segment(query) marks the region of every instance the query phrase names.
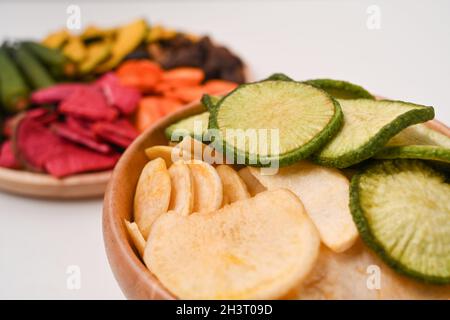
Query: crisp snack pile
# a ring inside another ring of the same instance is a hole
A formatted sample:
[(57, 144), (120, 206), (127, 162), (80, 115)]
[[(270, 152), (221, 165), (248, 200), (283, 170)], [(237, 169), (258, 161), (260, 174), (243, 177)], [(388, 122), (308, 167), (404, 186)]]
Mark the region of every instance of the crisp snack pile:
[[(365, 89), (347, 82), (324, 79), (297, 82), (281, 74), (276, 74), (263, 81), (242, 85), (224, 97), (205, 96), (202, 100), (208, 111), (181, 120), (166, 128), (167, 146), (152, 146), (145, 151), (150, 160), (143, 169), (136, 188), (134, 203), (134, 222), (124, 221), (132, 243), (148, 268), (171, 294), (182, 299), (442, 299), (450, 299), (450, 230), (449, 137), (431, 128), (426, 122), (434, 117), (434, 108), (400, 101), (377, 100)], [(276, 150), (252, 146), (251, 135), (247, 134), (241, 140), (231, 137), (228, 130), (240, 129), (247, 133), (252, 130), (278, 129), (279, 144)]]

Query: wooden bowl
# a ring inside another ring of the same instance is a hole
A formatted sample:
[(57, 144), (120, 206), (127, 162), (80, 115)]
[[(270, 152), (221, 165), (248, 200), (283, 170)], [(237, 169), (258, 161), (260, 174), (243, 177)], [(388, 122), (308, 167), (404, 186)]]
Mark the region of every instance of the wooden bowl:
[[(125, 296), (129, 299), (172, 299), (176, 298), (164, 288), (158, 280), (146, 267), (135, 250), (125, 228), (124, 219), (132, 220), (134, 194), (138, 179), (144, 166), (148, 161), (144, 152), (146, 148), (155, 145), (166, 145), (168, 141), (164, 135), (164, 129), (173, 122), (194, 114), (204, 111), (203, 105), (195, 103), (190, 106), (160, 121), (147, 130), (136, 140), (130, 145), (119, 161), (114, 170), (105, 195), (103, 211), (103, 233), (105, 246), (109, 262), (115, 277)], [(434, 120), (426, 123), (432, 128), (450, 137), (450, 129), (440, 122)]]
[(206, 110), (200, 103), (196, 102), (159, 121), (149, 128), (132, 143), (121, 157), (114, 170), (105, 195), (103, 210), (103, 233), (105, 246), (110, 266), (123, 292), (128, 299), (170, 299), (174, 298), (159, 282), (146, 267), (138, 255), (134, 250), (124, 225), (124, 219), (132, 220), (134, 195), (138, 179), (144, 166), (149, 161), (143, 150), (154, 145), (167, 145), (168, 142), (164, 134), (164, 130), (169, 124), (186, 117)]

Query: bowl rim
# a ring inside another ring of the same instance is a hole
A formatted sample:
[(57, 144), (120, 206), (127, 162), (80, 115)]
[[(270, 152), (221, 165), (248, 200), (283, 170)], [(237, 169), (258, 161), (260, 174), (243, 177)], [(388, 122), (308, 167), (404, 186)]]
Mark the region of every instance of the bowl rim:
[[(150, 299), (167, 299), (171, 300), (176, 299), (159, 281), (150, 271), (135, 251), (134, 247), (130, 242), (124, 223), (120, 218), (113, 205), (117, 188), (121, 188), (116, 184), (117, 178), (128, 164), (133, 156), (135, 149), (144, 144), (150, 134), (154, 131), (166, 127), (176, 121), (192, 115), (207, 111), (199, 101), (194, 101), (172, 114), (159, 120), (147, 129), (136, 139), (132, 143), (126, 150), (117, 163), (113, 171), (106, 190), (103, 203), (103, 212), (102, 223), (104, 243), (109, 263), (115, 277), (122, 291), (127, 298), (132, 299), (143, 299), (140, 295), (136, 294), (133, 290), (138, 290), (143, 291), (144, 295)], [(133, 281), (138, 282), (134, 288), (130, 288), (120, 279), (127, 276), (133, 278)], [(118, 267), (119, 259), (121, 265)], [(133, 273), (127, 275), (124, 273)]]
[[(116, 213), (113, 205), (114, 199), (115, 189), (121, 186), (116, 185), (117, 177), (132, 157), (135, 150), (140, 145), (145, 145), (145, 141), (150, 133), (157, 129), (164, 128), (176, 121), (201, 112), (206, 111), (200, 102), (196, 101), (189, 104), (182, 109), (158, 121), (148, 128), (129, 146), (116, 165), (114, 169), (105, 194), (103, 205), (103, 220), (102, 222), (104, 243), (110, 266), (117, 281), (124, 295), (129, 299), (142, 299), (143, 295), (149, 299), (178, 299), (169, 292), (151, 272), (145, 265), (131, 244), (124, 224)], [(443, 123), (435, 119), (424, 123), (430, 128), (450, 137), (450, 128)], [(129, 277), (131, 276), (136, 283), (133, 288), (123, 282), (122, 278), (127, 276), (127, 272)], [(135, 290), (141, 291), (137, 294)]]

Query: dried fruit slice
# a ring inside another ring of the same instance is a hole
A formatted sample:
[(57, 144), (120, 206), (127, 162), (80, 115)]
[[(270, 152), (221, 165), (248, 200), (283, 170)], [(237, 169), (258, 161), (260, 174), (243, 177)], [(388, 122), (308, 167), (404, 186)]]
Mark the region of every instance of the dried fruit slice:
[(247, 200), (239, 201), (209, 214), (194, 214), (187, 216), (169, 213), (162, 216), (156, 221), (149, 237), (144, 256), (145, 263), (167, 289), (181, 299), (271, 299), (281, 297), (305, 279), (314, 266), (318, 253), (320, 241), (314, 226), (304, 211), (302, 204), (296, 196), (287, 190), (278, 190), (265, 192)]
[(194, 183), (194, 203), (193, 212), (211, 212), (220, 208), (222, 204), (223, 196), (223, 191), (222, 182), (219, 175), (213, 167), (207, 163), (197, 160), (188, 161), (187, 163), (191, 171)]
[(170, 211), (176, 212), (182, 215), (188, 215), (192, 213), (194, 206), (194, 180), (191, 171), (188, 166), (182, 161), (178, 161), (171, 165), (168, 171), (171, 179), (171, 183), (172, 187), (169, 208)]
[(450, 201), (450, 187), (447, 177), (419, 160), (386, 160), (371, 164), (364, 170), (353, 177), (351, 185), (351, 209), (355, 222), (364, 241), (386, 262), (396, 270), (406, 275), (425, 281), (435, 283), (450, 283)]
[(312, 300), (325, 299), (340, 300), (363, 299), (393, 299), (397, 300), (410, 299), (450, 299), (450, 286), (439, 286), (422, 283), (400, 275), (385, 264), (368, 248), (359, 239), (352, 248), (343, 253), (336, 253), (321, 245), (319, 257), (313, 270), (304, 282), (297, 288), (296, 293), (292, 298)]
[(20, 168), (20, 165), (14, 153), (12, 142), (9, 140), (2, 142), (4, 143), (0, 145), (0, 167), (2, 167), (14, 169)]
[(119, 79), (114, 73), (110, 72), (102, 76), (96, 83), (102, 90), (108, 102), (111, 106), (115, 106), (122, 114), (128, 115), (133, 113), (136, 109), (138, 105), (139, 101), (141, 97), (140, 92), (134, 88), (121, 85)]
[(450, 163), (450, 149), (438, 146), (416, 145), (411, 145), (407, 146), (390, 146), (383, 148), (380, 152), (375, 155), (375, 158), (380, 159), (418, 159), (436, 161), (444, 163)]
[(424, 124), (417, 124), (403, 130), (391, 139), (383, 149), (375, 155), (376, 158), (381, 159), (390, 159), (405, 158), (429, 160), (450, 163), (450, 138), (439, 132), (430, 128)]
[(175, 162), (182, 159), (185, 160), (189, 160), (191, 159), (190, 155), (186, 156), (181, 149), (177, 147), (165, 146), (153, 146), (145, 149), (146, 156), (151, 160), (158, 158), (162, 158), (166, 162), (166, 166), (169, 167)]
[(85, 119), (96, 121), (101, 120), (111, 121), (118, 117), (118, 111), (108, 105), (105, 98), (100, 90), (92, 86), (85, 86), (76, 89), (63, 100), (59, 106), (58, 110), (62, 113)]
[(285, 74), (281, 73), (273, 73), (267, 78), (263, 80), (269, 81), (267, 80), (282, 81), (294, 81), (294, 80)]
[(250, 194), (245, 183), (235, 170), (231, 167), (227, 165), (220, 165), (215, 168), (221, 179), (223, 187), (223, 198), (222, 205), (226, 205), (237, 201), (245, 199), (250, 198)]
[(129, 235), (136, 249), (141, 257), (143, 257), (145, 248), (146, 242), (139, 229), (136, 223), (134, 222), (132, 223), (127, 220), (125, 220), (125, 224)]
[(259, 168), (250, 168), (250, 172), (269, 190), (273, 190), (279, 188), (285, 188), (290, 190), (296, 194), (304, 204), (306, 211), (314, 223), (318, 230), (321, 238), (325, 245), (336, 252), (342, 252), (350, 248), (358, 237), (358, 233), (350, 212), (349, 205), (349, 183), (346, 177), (337, 169), (322, 167), (306, 161), (302, 161), (294, 165), (279, 169), (278, 173), (274, 175), (262, 175)]
[(389, 139), (405, 128), (411, 125), (429, 120), (434, 117), (434, 112), (433, 108), (415, 104), (398, 101), (359, 99), (355, 100), (339, 100), (344, 116), (344, 124), (340, 132), (320, 151), (314, 157), (315, 161), (323, 165), (344, 168), (358, 163), (371, 157), (383, 148)]
[(171, 183), (170, 176), (166, 167), (165, 161), (161, 158), (157, 158), (147, 163), (143, 169), (139, 178), (134, 199), (134, 218), (145, 239), (147, 239), (152, 224), (159, 216), (167, 211), (169, 206), (171, 190)]
[(251, 172), (249, 167), (241, 168), (238, 172), (239, 175), (245, 183), (249, 192), (252, 197), (259, 193), (260, 193), (267, 190), (267, 188), (259, 182)]
[(57, 84), (50, 87), (44, 88), (33, 92), (31, 96), (31, 101), (35, 104), (49, 104), (58, 103), (65, 99), (69, 96), (75, 91), (87, 87), (87, 84), (73, 83), (60, 83), (62, 84)]
[(26, 115), (18, 119), (13, 131), (13, 147), (21, 164), (26, 168), (33, 171), (44, 171), (46, 161), (54, 155), (60, 153), (63, 140), (36, 119), (35, 119)]
[(393, 146), (416, 145), (430, 145), (439, 146), (447, 148), (450, 148), (450, 138), (443, 134), (438, 131), (431, 128), (427, 124), (421, 123), (406, 128), (404, 129), (388, 141), (387, 146)]
[(108, 144), (102, 143), (91, 137), (85, 134), (81, 134), (81, 133), (73, 129), (67, 124), (56, 123), (51, 126), (51, 128), (54, 132), (61, 137), (71, 141), (87, 147), (95, 151), (102, 153), (107, 153), (111, 152), (111, 148)]
[(327, 94), (321, 90), (309, 85), (292, 81), (273, 81), (267, 80), (262, 82), (241, 85), (218, 102), (217, 106), (210, 111), (209, 129), (216, 129), (214, 142), (215, 146), (219, 147), (234, 155), (235, 163), (244, 163), (257, 166), (271, 166), (275, 163), (285, 166), (307, 157), (325, 145), (337, 132), (342, 124), (343, 118), (339, 104)]
[(325, 91), (329, 94), (334, 98), (339, 99), (376, 99), (366, 90), (360, 86), (346, 81), (330, 79), (314, 79), (305, 81), (306, 83), (319, 88)]
[(171, 141), (180, 141), (183, 137), (187, 136), (196, 137), (201, 140), (204, 134), (208, 128), (209, 112), (205, 112), (200, 114), (189, 117), (181, 120), (171, 125), (165, 129), (165, 134), (167, 139)]
[(103, 121), (94, 123), (91, 128), (95, 135), (103, 140), (116, 145), (120, 147), (125, 148), (137, 137), (138, 133), (131, 123), (126, 119), (119, 119), (113, 122), (107, 122)]
[(68, 142), (56, 147), (61, 151), (58, 153), (53, 155), (46, 160), (45, 165), (46, 171), (52, 175), (59, 178), (79, 173), (93, 171), (100, 171), (110, 169), (112, 169), (117, 162), (120, 156), (120, 153), (115, 152), (108, 154), (101, 154)]
[(193, 159), (201, 160), (210, 164), (218, 164), (225, 163), (225, 160), (222, 154), (218, 153), (214, 148), (209, 145), (205, 144), (198, 140), (189, 136), (185, 136), (181, 142), (175, 146), (180, 149), (184, 152), (184, 156), (191, 155)]
[(211, 95), (207, 94), (204, 94), (201, 99), (201, 102), (203, 105), (208, 111), (214, 109), (218, 102), (220, 101), (221, 97)]

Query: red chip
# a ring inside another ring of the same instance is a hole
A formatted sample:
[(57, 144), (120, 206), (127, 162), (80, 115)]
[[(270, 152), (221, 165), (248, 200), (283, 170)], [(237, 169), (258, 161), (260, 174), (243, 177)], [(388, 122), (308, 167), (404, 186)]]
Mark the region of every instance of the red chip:
[(31, 98), (31, 102), (35, 104), (47, 104), (58, 103), (66, 98), (76, 90), (87, 86), (86, 84), (76, 83), (62, 83), (64, 84), (59, 84), (46, 88), (38, 90), (32, 93)]
[(69, 125), (65, 124), (58, 123), (52, 125), (51, 128), (57, 135), (73, 142), (89, 148), (95, 151), (102, 153), (110, 153), (112, 149), (109, 145), (100, 142), (86, 134), (84, 134), (73, 129)]
[(15, 136), (19, 160), (28, 168), (35, 171), (43, 171), (45, 163), (49, 157), (60, 152), (62, 145), (61, 139), (49, 129), (35, 119), (26, 117), (24, 117), (18, 124), (15, 132)]
[(119, 119), (112, 123), (106, 122), (99, 122), (92, 125), (92, 129), (97, 136), (103, 140), (124, 148), (128, 147), (129, 144), (138, 136), (138, 132), (136, 130), (128, 120), (124, 119)]
[(78, 88), (65, 99), (61, 103), (58, 110), (62, 113), (73, 116), (95, 121), (102, 120), (111, 121), (117, 118), (118, 114), (117, 110), (108, 105), (106, 99), (100, 90), (93, 86), (85, 86), (87, 87)]
[(136, 109), (140, 99), (141, 95), (139, 91), (134, 88), (121, 85), (119, 79), (114, 73), (111, 72), (106, 74), (97, 81), (96, 85), (100, 87), (108, 102), (112, 106), (116, 107), (122, 114), (127, 115), (132, 114)]
[(0, 150), (0, 167), (3, 167), (12, 169), (16, 169), (20, 167), (20, 165), (15, 156), (11, 141), (7, 140), (1, 145)]
[(116, 153), (106, 155), (98, 153), (94, 151), (71, 144), (66, 144), (63, 152), (48, 159), (45, 164), (45, 169), (52, 175), (56, 177), (61, 178), (66, 176), (84, 172), (105, 170), (112, 169), (120, 157), (120, 154)]

